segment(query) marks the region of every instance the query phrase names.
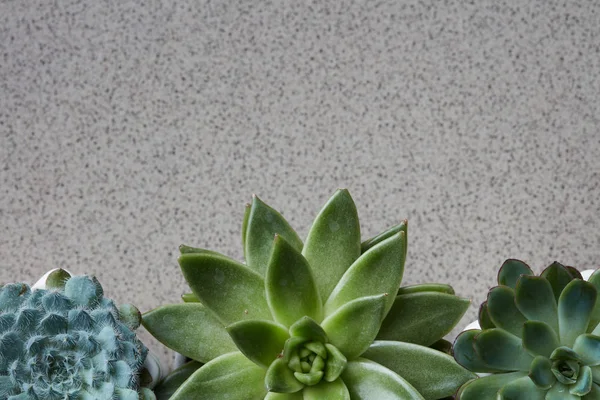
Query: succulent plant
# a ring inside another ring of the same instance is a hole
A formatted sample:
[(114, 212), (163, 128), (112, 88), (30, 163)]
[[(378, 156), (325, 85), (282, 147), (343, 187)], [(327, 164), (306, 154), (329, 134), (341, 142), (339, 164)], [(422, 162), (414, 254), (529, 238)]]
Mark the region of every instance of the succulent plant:
[(133, 331), (140, 323), (140, 312), (134, 307), (126, 304), (118, 310), (112, 300), (104, 297), (102, 287), (96, 278), (85, 276), (70, 276), (65, 270), (57, 270), (48, 277), (47, 289), (32, 289), (26, 283), (11, 283), (0, 288), (0, 398), (9, 400), (74, 399), (106, 400), (113, 399), (123, 400), (154, 397), (149, 390), (140, 389), (139, 384), (140, 373), (148, 350), (137, 338)]
[(486, 301), (480, 306), (479, 319), (480, 329), (467, 330), (459, 335), (454, 346), (454, 356), (459, 363), (472, 371), (487, 374), (464, 385), (458, 393), (461, 400), (511, 399), (544, 400), (600, 400), (600, 302), (597, 297), (600, 286), (600, 273), (596, 270), (586, 282), (575, 268), (566, 267), (555, 261), (538, 276), (534, 275), (530, 267), (522, 261), (509, 259), (502, 266), (498, 275), (498, 285), (490, 290)]
[(441, 339), (460, 320), (470, 302), (455, 295), (450, 286), (431, 284), (400, 288), (406, 254), (406, 221), (362, 243), (356, 207), (347, 190), (338, 190), (325, 205), (314, 222), (304, 244), (282, 215), (254, 196), (246, 210), (242, 231), (245, 265), (213, 251), (181, 246), (180, 267), (193, 293), (184, 295), (185, 303), (162, 306), (143, 315), (143, 325), (165, 345), (205, 365), (187, 372), (188, 378), (173, 393), (172, 400), (218, 399), (438, 399), (453, 395), (458, 387), (475, 375), (458, 365), (451, 356), (435, 349), (445, 347)]

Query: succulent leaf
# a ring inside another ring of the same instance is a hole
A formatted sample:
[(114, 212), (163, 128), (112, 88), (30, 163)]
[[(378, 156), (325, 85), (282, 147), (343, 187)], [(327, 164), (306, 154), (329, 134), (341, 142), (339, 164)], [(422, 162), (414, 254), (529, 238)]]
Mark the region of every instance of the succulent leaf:
[(301, 318), (306, 316), (318, 321), (322, 320), (323, 310), (323, 305), (309, 265), (305, 258), (281, 236), (275, 235), (273, 250), (266, 273), (265, 282), (267, 301), (274, 319), (278, 322), (288, 327)]
[(335, 346), (350, 360), (360, 356), (369, 346), (373, 342), (378, 332), (383, 315), (385, 306), (386, 296), (383, 294), (379, 295), (363, 297), (347, 303), (325, 319), (321, 325), (326, 333), (331, 343)]
[(496, 400), (498, 391), (506, 385), (527, 375), (527, 372), (515, 372), (494, 374), (473, 380), (468, 382), (459, 389), (457, 398), (460, 400)]
[(423, 346), (395, 341), (375, 341), (361, 357), (374, 361), (395, 372), (407, 381), (426, 399), (438, 399), (453, 395), (462, 383), (474, 379), (476, 375), (456, 364), (451, 356)]
[(547, 390), (551, 388), (556, 382), (556, 378), (551, 370), (552, 364), (549, 359), (543, 356), (538, 356), (534, 358), (534, 359), (530, 367), (529, 377), (536, 385), (542, 389)]
[(266, 371), (249, 360), (239, 351), (222, 355), (212, 360), (200, 368), (190, 376), (174, 394), (170, 400), (194, 400), (235, 399), (246, 399), (253, 400), (264, 399), (267, 392), (264, 385), (264, 380)]
[(302, 250), (302, 241), (281, 214), (266, 204), (256, 196), (254, 194), (247, 222), (244, 224), (242, 237), (244, 241), (244, 254), (248, 267), (263, 276), (267, 268), (272, 251), (273, 243), (273, 238), (276, 234), (284, 238), (292, 247), (298, 251)]
[(326, 334), (322, 327), (312, 319), (309, 317), (305, 316), (301, 318), (290, 327), (289, 332), (292, 337), (301, 337), (307, 340), (319, 341), (325, 343), (329, 341)]
[(400, 232), (404, 232), (405, 241), (404, 242), (405, 247), (404, 252), (406, 255), (407, 247), (407, 234), (408, 232), (407, 227), (409, 221), (405, 220), (398, 224), (389, 228), (383, 232), (361, 243), (361, 253), (365, 252), (379, 243), (396, 234)]
[(285, 393), (269, 392), (264, 399), (267, 400), (303, 400), (303, 394), (300, 390), (299, 392), (291, 393)]
[(573, 350), (580, 356), (582, 360), (586, 365), (595, 366), (600, 365), (600, 337), (594, 335), (588, 334), (584, 334), (577, 337), (573, 346)]
[(591, 368), (587, 365), (582, 367), (577, 380), (575, 384), (572, 385), (569, 389), (569, 393), (579, 396), (584, 396), (590, 392), (592, 388), (592, 375)]
[[(164, 305), (144, 314), (142, 318), (144, 327), (163, 344), (189, 358), (205, 363), (225, 353), (236, 351), (237, 348), (224, 327), (215, 316), (200, 303), (181, 303), (183, 304)], [(189, 340), (192, 336), (195, 340)]]
[(227, 329), (233, 341), (241, 352), (250, 360), (262, 367), (266, 369), (280, 354), (289, 335), (286, 328), (272, 321), (258, 320), (247, 320), (240, 321), (228, 326)]
[(294, 372), (288, 367), (288, 363), (282, 358), (279, 358), (271, 363), (267, 371), (265, 378), (265, 386), (267, 390), (271, 392), (288, 393), (294, 393), (303, 389), (306, 386), (298, 380), (294, 375)]
[(533, 272), (529, 266), (525, 263), (519, 260), (513, 259), (507, 259), (502, 265), (499, 271), (498, 276), (498, 284), (500, 285), (507, 286), (514, 289), (519, 278), (523, 275), (533, 275)]
[(523, 326), (523, 333), (522, 337), (523, 347), (533, 356), (540, 355), (546, 357), (550, 357), (553, 351), (560, 346), (560, 342), (557, 333), (547, 324), (541, 321), (527, 321)]
[(454, 326), (458, 323), (467, 310), (470, 304), (470, 300), (444, 293), (436, 292), (416, 292), (396, 296), (394, 303), (382, 323), (377, 339), (382, 340), (393, 340), (429, 346), (450, 332)]
[(212, 311), (222, 323), (227, 325), (243, 319), (262, 319), (271, 320), (272, 318), (265, 296), (264, 282), (261, 276), (239, 263), (224, 256), (202, 253), (185, 253), (178, 258), (184, 276), (194, 293), (205, 307)]
[(328, 299), (331, 292), (346, 271), (361, 254), (360, 229), (356, 207), (350, 195), (347, 190), (338, 190), (322, 208), (311, 227), (302, 252), (312, 268), (322, 300)]
[(533, 358), (523, 348), (521, 340), (517, 337), (500, 328), (485, 330), (478, 334), (474, 339), (474, 346), (475, 350), (483, 362), (493, 368), (506, 371), (528, 371)]
[(332, 382), (322, 381), (317, 385), (306, 387), (303, 393), (303, 400), (320, 400), (324, 399), (339, 400), (350, 400), (350, 395), (346, 386), (341, 379), (337, 379)]
[(568, 346), (572, 346), (579, 335), (586, 332), (597, 297), (597, 293), (595, 287), (590, 283), (580, 280), (572, 280), (565, 288), (561, 294), (558, 303), (559, 333), (561, 344)]
[(545, 400), (579, 400), (582, 399), (578, 396), (571, 394), (568, 387), (558, 382), (549, 390), (546, 394)]
[(190, 361), (171, 372), (163, 379), (159, 382), (153, 390), (157, 400), (169, 400), (178, 388), (199, 368), (204, 364), (196, 361)]
[(404, 232), (400, 232), (379, 243), (360, 256), (343, 275), (332, 292), (324, 307), (326, 316), (330, 315), (346, 303), (361, 297), (377, 295), (383, 293), (387, 294), (384, 316), (388, 312), (394, 302), (403, 275), (404, 265), (400, 260), (404, 260), (405, 256)]
[(399, 288), (397, 295), (401, 295), (408, 294), (424, 292), (436, 292), (454, 295), (455, 292), (452, 286), (447, 284), (427, 283), (425, 284), (420, 284), (410, 285)]
[(488, 313), (495, 326), (520, 337), (522, 333), (522, 327), (526, 319), (516, 306), (514, 290), (507, 286), (498, 286), (491, 289), (488, 294), (487, 303)]
[(481, 328), (482, 329), (491, 329), (496, 327), (497, 326), (493, 323), (489, 314), (488, 306), (487, 301), (486, 301), (481, 304), (481, 305), (479, 309), (478, 316), (478, 321)]
[(557, 262), (554, 262), (541, 273), (540, 276), (548, 280), (551, 285), (552, 286), (556, 301), (558, 302), (560, 296), (564, 289), (573, 278), (572, 274), (561, 264)]
[(423, 396), (403, 378), (389, 369), (375, 362), (365, 359), (359, 359), (349, 362), (341, 377), (349, 391), (351, 399), (356, 400), (387, 399), (412, 400), (425, 400)]
[(544, 400), (545, 398), (546, 391), (536, 386), (529, 377), (523, 377), (512, 381), (501, 388), (498, 392), (497, 400)]
[(524, 316), (529, 320), (542, 321), (551, 327), (554, 331), (558, 331), (558, 311), (552, 288), (549, 282), (544, 278), (536, 276), (523, 276), (518, 282), (515, 292), (515, 299), (517, 307)]

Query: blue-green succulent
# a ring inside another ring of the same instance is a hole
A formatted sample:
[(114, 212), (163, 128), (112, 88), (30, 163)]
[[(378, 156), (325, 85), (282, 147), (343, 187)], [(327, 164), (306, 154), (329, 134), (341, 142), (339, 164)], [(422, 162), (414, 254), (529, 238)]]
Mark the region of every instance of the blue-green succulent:
[(71, 276), (63, 270), (57, 270), (49, 276), (46, 289), (34, 289), (24, 283), (10, 283), (0, 288), (0, 398), (11, 400), (57, 400), (86, 399), (103, 400), (116, 399), (125, 400), (152, 397), (148, 390), (140, 390), (140, 376), (148, 350), (137, 338), (134, 331), (140, 324), (140, 313), (134, 306), (126, 305), (118, 309), (112, 300), (104, 297), (102, 287), (95, 277), (81, 276)]

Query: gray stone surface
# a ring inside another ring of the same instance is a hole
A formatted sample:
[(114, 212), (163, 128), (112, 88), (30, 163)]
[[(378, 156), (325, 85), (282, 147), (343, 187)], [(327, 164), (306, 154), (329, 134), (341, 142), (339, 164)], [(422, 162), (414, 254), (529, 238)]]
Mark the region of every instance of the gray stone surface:
[[(241, 259), (240, 228), (244, 206), (253, 192), (284, 213), (303, 236), (322, 204), (337, 187), (348, 187), (358, 206), (366, 237), (408, 217), (411, 235), (404, 283), (438, 281), (451, 283), (459, 294), (482, 302), (501, 262), (509, 256), (524, 259), (538, 271), (555, 259), (582, 269), (598, 267), (600, 252), (600, 95), (600, 6), (594, 1), (369, 2), (353, 1), (318, 2), (166, 1), (4, 1), (0, 3), (0, 281), (34, 280), (52, 266), (96, 274), (111, 296), (121, 302), (134, 302), (144, 311), (179, 298), (186, 288), (175, 260), (179, 243), (211, 248)], [(465, 322), (477, 312), (473, 305)]]

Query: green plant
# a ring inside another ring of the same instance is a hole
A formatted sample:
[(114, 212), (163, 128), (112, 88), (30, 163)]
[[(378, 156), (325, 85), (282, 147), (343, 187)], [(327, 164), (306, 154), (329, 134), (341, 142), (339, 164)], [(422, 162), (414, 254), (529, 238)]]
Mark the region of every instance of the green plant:
[(183, 295), (186, 303), (162, 306), (143, 315), (143, 325), (165, 345), (206, 365), (187, 372), (192, 375), (176, 390), (171, 399), (259, 399), (280, 400), (291, 399), (437, 399), (452, 395), (460, 385), (475, 376), (460, 366), (447, 354), (426, 346), (447, 349), (447, 343), (439, 340), (460, 320), (470, 302), (456, 296), (448, 285), (418, 285), (400, 289), (406, 253), (406, 221), (362, 243), (356, 206), (346, 190), (338, 190), (325, 205), (314, 222), (304, 243), (281, 215), (256, 197), (246, 209), (242, 231), (245, 265), (213, 251), (181, 246), (180, 267), (194, 294)]
[[(141, 316), (135, 307), (128, 305), (122, 306), (118, 311), (112, 300), (103, 297), (103, 289), (95, 277), (71, 276), (64, 270), (56, 270), (48, 278), (47, 284), (49, 288), (32, 290), (26, 283), (11, 283), (0, 288), (0, 398), (11, 400), (65, 399), (126, 400), (139, 398), (139, 376), (148, 350), (137, 338), (133, 330), (139, 326)], [(142, 390), (144, 398), (154, 398), (150, 391)]]
[(498, 286), (491, 289), (486, 302), (481, 305), (479, 316), (480, 329), (468, 330), (459, 335), (454, 346), (454, 354), (457, 361), (471, 371), (490, 374), (465, 384), (459, 391), (459, 399), (464, 400), (506, 399), (549, 400), (600, 400), (600, 304), (597, 293), (600, 288), (600, 273), (596, 270), (586, 282), (575, 268), (567, 267), (555, 262), (543, 271), (540, 276), (535, 276), (530, 268), (522, 261), (510, 259), (503, 264), (498, 275)]

